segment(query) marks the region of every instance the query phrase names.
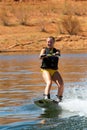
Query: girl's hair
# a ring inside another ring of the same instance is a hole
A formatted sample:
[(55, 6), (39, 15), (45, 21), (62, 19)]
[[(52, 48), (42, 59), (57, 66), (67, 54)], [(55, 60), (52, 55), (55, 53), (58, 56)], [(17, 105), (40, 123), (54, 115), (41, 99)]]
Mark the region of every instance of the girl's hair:
[(47, 37), (53, 40), (53, 42), (55, 42), (55, 38), (52, 36)]

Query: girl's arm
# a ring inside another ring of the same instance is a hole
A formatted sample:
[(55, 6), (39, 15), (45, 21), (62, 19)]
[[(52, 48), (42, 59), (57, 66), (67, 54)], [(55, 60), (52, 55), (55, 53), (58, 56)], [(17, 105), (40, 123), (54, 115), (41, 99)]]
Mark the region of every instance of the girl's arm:
[(45, 57), (46, 57), (45, 50), (44, 48), (43, 48), (40, 53), (39, 58), (42, 59)]

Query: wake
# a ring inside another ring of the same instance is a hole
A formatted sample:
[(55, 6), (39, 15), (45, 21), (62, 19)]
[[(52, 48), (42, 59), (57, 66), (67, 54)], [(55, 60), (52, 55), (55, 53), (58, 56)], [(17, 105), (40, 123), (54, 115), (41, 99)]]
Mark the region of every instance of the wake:
[(60, 105), (62, 109), (65, 113), (65, 115), (72, 115), (70, 114), (75, 115), (83, 116), (87, 117), (87, 88), (85, 85), (84, 87), (80, 86), (74, 86), (76, 87), (72, 87), (66, 88), (65, 95), (65, 97), (62, 103), (60, 103)]
[(71, 99), (66, 101), (65, 100), (62, 104), (61, 102), (60, 105), (62, 108), (62, 110), (73, 113), (75, 116), (75, 114), (81, 116), (86, 116), (87, 118), (87, 100), (77, 99)]

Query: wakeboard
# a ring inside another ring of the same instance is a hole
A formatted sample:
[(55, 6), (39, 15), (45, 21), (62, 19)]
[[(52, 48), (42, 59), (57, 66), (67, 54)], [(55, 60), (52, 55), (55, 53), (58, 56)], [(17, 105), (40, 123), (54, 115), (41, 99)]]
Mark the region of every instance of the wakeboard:
[(50, 99), (40, 99), (33, 102), (38, 106), (42, 108), (50, 109), (54, 109), (58, 108), (59, 101), (58, 103), (57, 101)]

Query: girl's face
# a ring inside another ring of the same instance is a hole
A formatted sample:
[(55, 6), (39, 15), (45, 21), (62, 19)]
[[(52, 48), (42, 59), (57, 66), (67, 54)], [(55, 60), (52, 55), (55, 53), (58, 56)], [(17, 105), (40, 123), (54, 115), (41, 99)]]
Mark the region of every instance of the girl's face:
[(54, 40), (52, 38), (48, 38), (47, 41), (47, 45), (49, 48), (53, 48), (54, 46)]

